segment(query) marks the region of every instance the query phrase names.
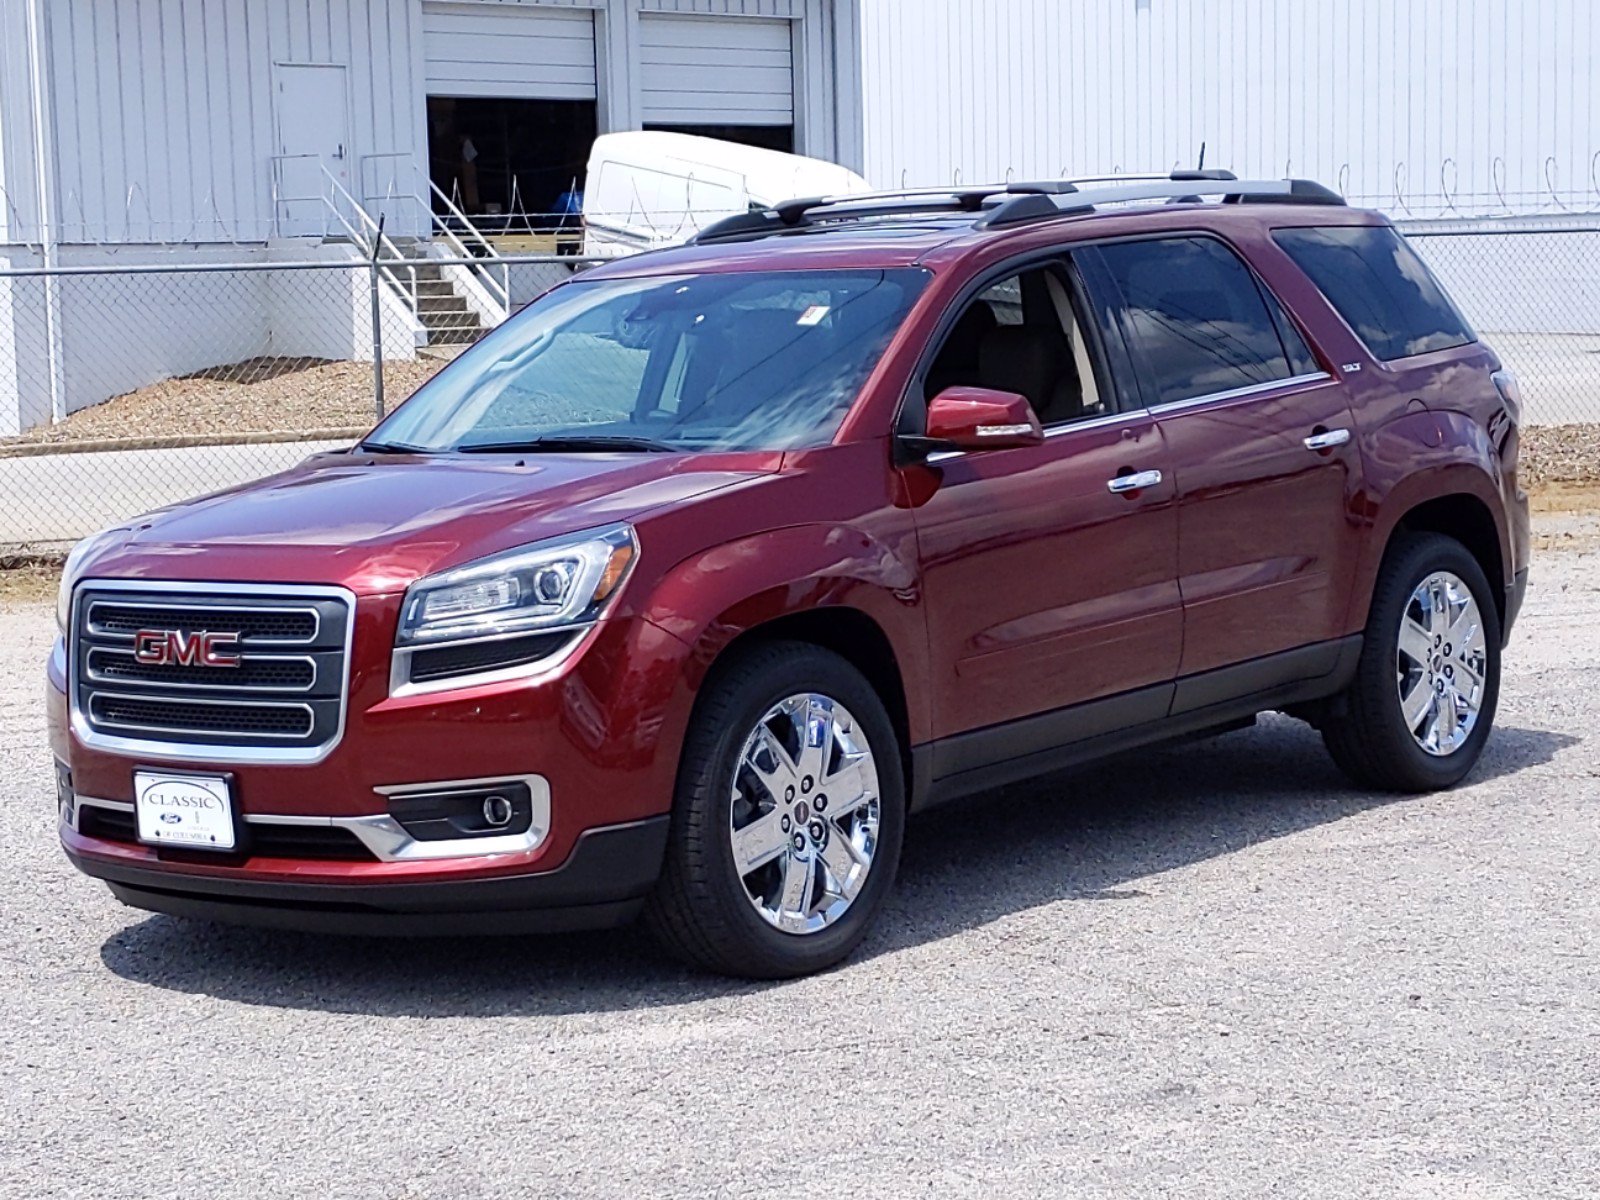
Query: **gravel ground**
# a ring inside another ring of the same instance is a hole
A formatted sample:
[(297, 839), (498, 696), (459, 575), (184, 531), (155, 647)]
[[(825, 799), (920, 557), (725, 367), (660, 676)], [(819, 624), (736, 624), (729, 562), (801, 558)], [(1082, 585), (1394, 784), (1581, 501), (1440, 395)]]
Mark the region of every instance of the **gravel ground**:
[[(374, 417), (372, 364), (357, 362), (275, 358), (259, 359), (212, 368), (187, 377), (166, 380), (79, 411), (56, 426), (44, 425), (0, 443), (69, 442), (115, 438), (145, 438), (371, 427)], [(443, 365), (444, 356), (385, 363), (385, 391), (390, 407), (406, 397)]]
[(53, 631), (46, 606), (14, 601), (0, 617), (0, 728), (9, 767), (1, 784), (0, 973), (0, 1197), (462, 1197), (708, 1195), (1428, 1198), (1595, 1197), (1600, 1188), (1600, 769), (1600, 553), (1544, 555), (1509, 657), (1499, 728), (1471, 782), (1448, 794), (1400, 799), (1356, 792), (1335, 773), (1309, 729), (1284, 719), (936, 812), (912, 823), (899, 889), (878, 933), (853, 962), (825, 976), (774, 987), (700, 978), (657, 959), (635, 935), (398, 945), (214, 929), (128, 911), (64, 864), (55, 843), (37, 673)]
[(1520, 470), (1525, 485), (1530, 487), (1553, 483), (1600, 482), (1600, 423), (1595, 424), (1527, 427), (1523, 432)]

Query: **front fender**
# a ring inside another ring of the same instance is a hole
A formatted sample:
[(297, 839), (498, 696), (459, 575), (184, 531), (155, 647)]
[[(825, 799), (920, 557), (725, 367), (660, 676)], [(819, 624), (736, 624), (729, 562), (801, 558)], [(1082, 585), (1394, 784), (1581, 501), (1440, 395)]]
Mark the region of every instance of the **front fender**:
[[(910, 740), (915, 744), (928, 738), (926, 627), (919, 592), (914, 541), (908, 524), (900, 538), (878, 538), (853, 525), (816, 523), (758, 533), (708, 548), (687, 558), (663, 574), (640, 610), (645, 619), (677, 637), (689, 648), (681, 684), (691, 696), (697, 695), (712, 664), (736, 637), (787, 616), (850, 609), (872, 620), (885, 636), (898, 665), (907, 702)], [(680, 728), (662, 731), (665, 744), (680, 744), (690, 705), (671, 706)]]

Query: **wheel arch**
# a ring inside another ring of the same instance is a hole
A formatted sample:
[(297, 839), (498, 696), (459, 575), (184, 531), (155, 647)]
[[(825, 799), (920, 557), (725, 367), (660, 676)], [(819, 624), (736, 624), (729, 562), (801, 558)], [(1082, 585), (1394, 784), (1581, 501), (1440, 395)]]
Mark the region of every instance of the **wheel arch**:
[(899, 743), (902, 768), (909, 783), (911, 733), (910, 718), (903, 673), (888, 634), (875, 619), (858, 608), (831, 606), (789, 613), (746, 628), (721, 648), (710, 668), (710, 673), (748, 647), (779, 641), (793, 641), (813, 645), (839, 655), (863, 675), (884, 704)]
[(1477, 496), (1469, 493), (1452, 493), (1419, 503), (1403, 514), (1390, 534), (1389, 546), (1399, 537), (1409, 533), (1435, 533), (1450, 537), (1465, 546), (1482, 568), (1491, 585), (1497, 610), (1503, 624), (1507, 599), (1504, 584), (1506, 569), (1499, 529), (1487, 504)]
[(916, 585), (916, 568), (905, 543), (846, 526), (811, 525), (791, 527), (712, 547), (688, 558), (664, 573), (639, 615), (674, 637), (683, 648), (671, 684), (673, 698), (663, 712), (657, 741), (677, 769), (678, 751), (709, 680), (743, 647), (779, 640), (801, 641), (837, 653), (865, 676), (887, 709), (904, 760), (909, 761), (910, 747), (928, 738), (925, 665), (926, 630)]

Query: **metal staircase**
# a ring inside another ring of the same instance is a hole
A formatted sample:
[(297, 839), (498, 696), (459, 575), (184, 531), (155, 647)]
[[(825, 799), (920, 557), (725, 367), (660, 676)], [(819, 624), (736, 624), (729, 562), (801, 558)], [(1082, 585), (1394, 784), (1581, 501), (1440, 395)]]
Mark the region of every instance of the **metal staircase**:
[(274, 162), (275, 205), (281, 216), (284, 206), (320, 201), (323, 215), (322, 240), (349, 244), (376, 261), (380, 278), (414, 323), (419, 346), (469, 345), (489, 329), (505, 320), (510, 312), (509, 266), (493, 245), (450, 198), (428, 180), (427, 187), (446, 210), (439, 214), (427, 199), (394, 190), (379, 199), (388, 208), (397, 203), (427, 212), (431, 239), (403, 235), (391, 236), (368, 208), (322, 165), (320, 195), (286, 195), (281, 187), (282, 163)]

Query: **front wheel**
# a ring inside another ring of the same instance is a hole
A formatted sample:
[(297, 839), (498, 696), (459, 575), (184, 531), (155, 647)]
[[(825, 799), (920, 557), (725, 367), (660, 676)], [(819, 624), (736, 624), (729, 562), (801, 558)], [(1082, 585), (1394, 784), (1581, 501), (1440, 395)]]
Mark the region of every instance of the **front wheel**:
[(1500, 678), (1500, 622), (1487, 579), (1475, 558), (1458, 542), (1436, 533), (1406, 537), (1387, 554), (1375, 590), (1355, 680), (1322, 725), (1323, 738), (1337, 764), (1359, 784), (1382, 790), (1421, 792), (1452, 786), (1473, 768), (1489, 735), (1496, 710)]
[(755, 978), (787, 978), (819, 970), (844, 959), (866, 934), (892, 884), (901, 847), (905, 802), (899, 745), (882, 702), (866, 679), (838, 655), (804, 643), (773, 642), (743, 651), (718, 669), (695, 707), (680, 769), (663, 874), (646, 907), (646, 922), (665, 949), (693, 963), (726, 974)]

